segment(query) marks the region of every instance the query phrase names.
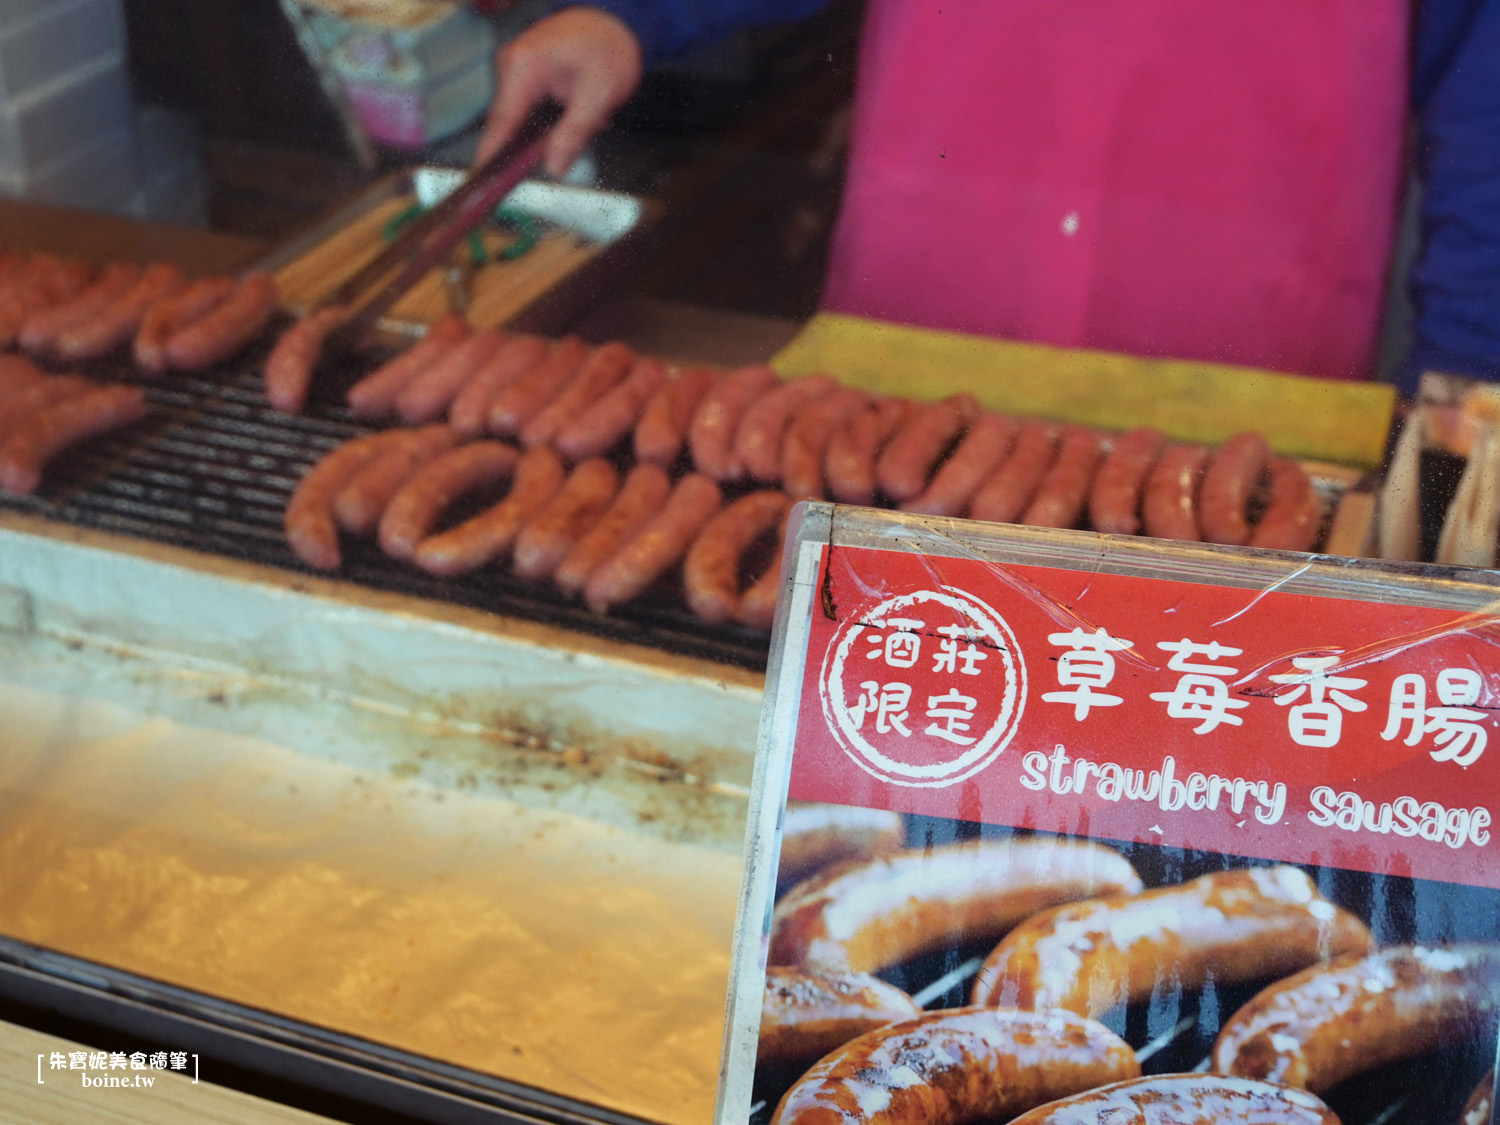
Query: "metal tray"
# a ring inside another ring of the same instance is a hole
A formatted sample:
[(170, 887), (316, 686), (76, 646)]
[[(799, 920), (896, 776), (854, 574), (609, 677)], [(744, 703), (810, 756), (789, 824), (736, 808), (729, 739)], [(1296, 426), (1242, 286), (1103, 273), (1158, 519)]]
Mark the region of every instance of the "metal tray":
[(485, 614), (232, 561), (0, 512), (0, 833), (0, 864), (20, 874), (0, 897), (0, 998), (439, 1121), (690, 1122), (707, 1118), (712, 1101), (760, 677)]

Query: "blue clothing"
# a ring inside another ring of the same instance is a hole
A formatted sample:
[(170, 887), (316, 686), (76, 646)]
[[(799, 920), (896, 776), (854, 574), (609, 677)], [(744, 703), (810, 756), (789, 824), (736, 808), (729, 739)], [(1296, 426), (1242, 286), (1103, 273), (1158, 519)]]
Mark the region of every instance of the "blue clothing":
[(588, 0), (588, 4), (614, 15), (633, 30), (648, 60), (669, 58), (690, 48), (710, 42), (745, 26), (768, 24), (804, 18), (821, 10), (828, 0)]
[(1402, 389), (1411, 394), (1422, 370), (1438, 370), (1500, 380), (1500, 0), (1421, 0), (1417, 13), (1411, 94), (1420, 125), (1417, 156), (1424, 187), (1421, 250), (1411, 279), (1416, 316), (1414, 349), (1402, 371)]

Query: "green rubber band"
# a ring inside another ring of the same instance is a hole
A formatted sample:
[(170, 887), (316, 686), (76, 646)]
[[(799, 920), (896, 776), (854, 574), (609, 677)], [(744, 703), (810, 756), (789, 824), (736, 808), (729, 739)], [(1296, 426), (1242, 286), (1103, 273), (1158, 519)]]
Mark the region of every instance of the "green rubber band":
[(425, 210), (420, 203), (413, 203), (388, 219), (384, 226), (383, 232), (384, 242), (393, 242), (402, 229), (421, 216)]
[(512, 243), (499, 252), (497, 259), (508, 262), (516, 260), (534, 248), (541, 236), (541, 230), (536, 220), (526, 213), (513, 208), (501, 207), (495, 213), (495, 218), (502, 224), (515, 230), (518, 236)]
[[(496, 210), (494, 217), (499, 223), (515, 231), (518, 237), (496, 255), (497, 260), (510, 262), (518, 259), (535, 247), (541, 236), (541, 228), (531, 216), (522, 211), (503, 207)], [(427, 210), (419, 203), (413, 203), (387, 220), (383, 230), (384, 242), (393, 242), (404, 227), (421, 217)], [(483, 265), (490, 259), (481, 233), (478, 229), (468, 232), (467, 243), (470, 258), (475, 267)]]

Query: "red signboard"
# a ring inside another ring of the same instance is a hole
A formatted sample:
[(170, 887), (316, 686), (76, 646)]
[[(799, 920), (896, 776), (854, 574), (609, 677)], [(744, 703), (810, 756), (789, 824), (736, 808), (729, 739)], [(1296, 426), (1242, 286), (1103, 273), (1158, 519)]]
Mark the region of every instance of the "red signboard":
[(889, 551), (841, 547), (825, 552), (802, 693), (789, 797), (1109, 839), (1145, 842), (1371, 872), (1500, 887), (1500, 864), (1489, 862), (1500, 761), (1495, 714), (1500, 701), (1500, 635), (1490, 617), (1429, 608)]

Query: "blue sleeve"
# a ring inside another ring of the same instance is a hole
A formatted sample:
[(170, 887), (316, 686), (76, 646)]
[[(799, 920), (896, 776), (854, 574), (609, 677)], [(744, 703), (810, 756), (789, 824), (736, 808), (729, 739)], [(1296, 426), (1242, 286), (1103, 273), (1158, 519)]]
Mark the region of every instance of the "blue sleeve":
[[(632, 29), (648, 60), (672, 57), (694, 47), (709, 43), (745, 26), (768, 24), (804, 18), (821, 10), (828, 0), (587, 0), (588, 6), (595, 7), (614, 15)], [(555, 5), (554, 9), (577, 5), (575, 0), (566, 0)]]
[(1420, 127), (1418, 154), (1424, 187), (1422, 206), (1422, 243), (1413, 277), (1416, 342), (1402, 382), (1409, 391), (1424, 368), (1500, 380), (1500, 75), (1500, 3), (1495, 0), (1422, 0), (1416, 28), (1412, 89)]

